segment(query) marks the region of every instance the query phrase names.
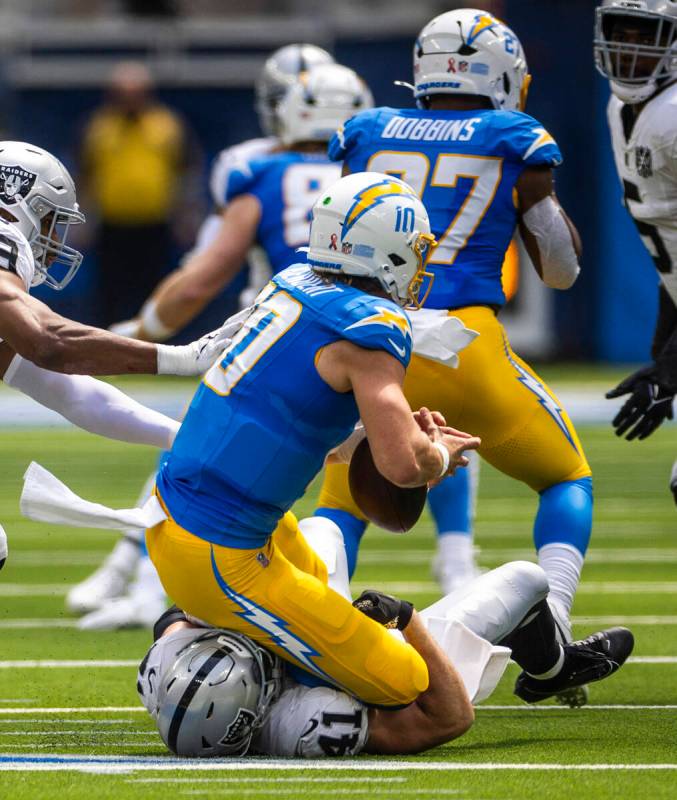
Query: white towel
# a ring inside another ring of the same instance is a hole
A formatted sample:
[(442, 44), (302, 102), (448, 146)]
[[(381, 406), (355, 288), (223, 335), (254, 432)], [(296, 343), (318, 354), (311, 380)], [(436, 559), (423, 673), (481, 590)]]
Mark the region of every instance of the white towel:
[(445, 310), (421, 309), (407, 313), (412, 326), (413, 338), (413, 349), (415, 354), (434, 360), (453, 368), (457, 368), (459, 362), (458, 353), (472, 343), (479, 333), (466, 327), (460, 319), (452, 316)]
[(35, 462), (31, 462), (24, 476), (24, 484), (20, 504), (22, 514), (32, 520), (79, 527), (110, 529), (132, 531), (153, 527), (168, 518), (155, 494), (151, 496), (142, 507), (127, 509), (115, 510), (100, 504), (87, 501), (78, 496), (46, 469)]

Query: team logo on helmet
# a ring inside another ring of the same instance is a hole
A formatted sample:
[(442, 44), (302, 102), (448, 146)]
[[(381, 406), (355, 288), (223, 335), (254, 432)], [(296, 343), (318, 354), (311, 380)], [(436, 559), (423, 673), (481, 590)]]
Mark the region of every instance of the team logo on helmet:
[(488, 14), (478, 14), (475, 18), (471, 29), (466, 40), (466, 45), (471, 46), (476, 39), (484, 32), (488, 30), (493, 30), (496, 26), (500, 24), (498, 20)]
[(224, 745), (229, 745), (238, 742), (244, 738), (249, 736), (256, 721), (256, 715), (250, 709), (240, 708), (234, 721), (228, 727), (226, 733), (218, 743)]
[(342, 228), (342, 239), (365, 213), (382, 203), (385, 198), (401, 195), (417, 196), (405, 184), (386, 179), (361, 189), (354, 197), (355, 201), (346, 215)]
[(0, 165), (0, 200), (6, 205), (14, 205), (21, 199), (25, 198), (33, 186), (37, 177), (35, 173), (30, 172), (17, 165)]

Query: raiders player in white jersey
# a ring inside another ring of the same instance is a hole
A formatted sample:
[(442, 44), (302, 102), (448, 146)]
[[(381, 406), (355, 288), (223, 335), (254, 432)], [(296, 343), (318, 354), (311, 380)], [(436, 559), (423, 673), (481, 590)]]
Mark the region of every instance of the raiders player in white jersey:
[[(612, 93), (608, 107), (608, 118), (616, 166), (623, 185), (626, 206), (656, 266), (660, 280), (659, 312), (652, 350), (653, 363), (624, 380), (606, 397), (616, 397), (630, 393), (630, 398), (613, 421), (618, 436), (627, 433), (627, 439), (646, 438), (665, 420), (673, 417), (672, 405), (677, 388), (677, 4), (671, 0), (605, 0), (597, 10), (594, 48), (597, 68), (609, 80)], [(677, 503), (677, 463), (671, 481)]]
[[(544, 570), (529, 562), (512, 562), (475, 579), (471, 584), (448, 595), (419, 614), (410, 603), (373, 591), (365, 592), (353, 604), (381, 625), (402, 630), (405, 639), (423, 656), (429, 670), (429, 686), (412, 705), (395, 711), (368, 707), (350, 695), (326, 685), (307, 686), (302, 672), (285, 664), (281, 686), (272, 686), (283, 664), (245, 637), (231, 632), (205, 628), (173, 606), (157, 621), (154, 631), (155, 641), (139, 666), (136, 685), (141, 701), (156, 721), (161, 737), (174, 753), (187, 757), (256, 754), (281, 757), (351, 756), (363, 751), (376, 754), (415, 753), (446, 743), (468, 731), (473, 719), (471, 700), (486, 698), (497, 684), (510, 655), (523, 669), (515, 685), (515, 693), (528, 702), (538, 702), (569, 688), (607, 677), (620, 667), (633, 649), (633, 636), (626, 628), (615, 628), (563, 646), (557, 642), (555, 624), (546, 601), (548, 586)], [(476, 649), (478, 643), (493, 652), (491, 657)], [(468, 661), (456, 668), (451, 663), (466, 656)], [(504, 649), (503, 661), (491, 659)], [(497, 642), (502, 647), (492, 648), (486, 642)], [(260, 687), (258, 692), (250, 692), (253, 683)]]
[[(43, 283), (54, 289), (62, 289), (70, 282), (81, 264), (82, 254), (65, 244), (70, 225), (84, 223), (84, 216), (79, 210), (72, 178), (62, 163), (43, 149), (24, 142), (2, 141), (0, 151), (0, 378), (8, 385), (19, 390), (88, 431), (125, 441), (150, 444), (165, 448), (171, 445), (179, 423), (140, 405), (109, 385), (87, 376), (135, 373), (198, 375), (207, 370), (228, 343), (229, 325), (183, 348), (132, 341), (60, 316), (29, 294), (31, 288)], [(7, 556), (6, 535), (0, 526), (0, 569)]]

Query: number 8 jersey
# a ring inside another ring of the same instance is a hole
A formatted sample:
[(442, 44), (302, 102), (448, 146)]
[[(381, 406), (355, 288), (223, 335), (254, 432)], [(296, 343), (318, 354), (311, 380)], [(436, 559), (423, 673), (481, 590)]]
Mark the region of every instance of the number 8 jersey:
[(330, 142), (329, 155), (332, 160), (343, 160), (351, 172), (376, 171), (396, 175), (410, 184), (420, 195), (429, 214), (432, 231), (439, 243), (426, 266), (435, 276), (425, 307), (444, 309), (478, 305), (502, 306), (506, 301), (501, 284), (502, 263), (518, 222), (513, 189), (523, 170), (530, 166), (558, 166), (562, 161), (561, 153), (553, 138), (535, 119), (521, 112), (476, 109), (468, 111), (447, 110), (393, 109), (384, 107), (363, 112), (349, 120)]
[(277, 273), (293, 263), (303, 260), (295, 250), (308, 244), (311, 209), (319, 195), (340, 178), (340, 169), (322, 153), (306, 153), (283, 151), (242, 162), (229, 173), (222, 202), (224, 206), (240, 195), (252, 195), (258, 200), (261, 211), (256, 234), (257, 243), (264, 249), (273, 273)]

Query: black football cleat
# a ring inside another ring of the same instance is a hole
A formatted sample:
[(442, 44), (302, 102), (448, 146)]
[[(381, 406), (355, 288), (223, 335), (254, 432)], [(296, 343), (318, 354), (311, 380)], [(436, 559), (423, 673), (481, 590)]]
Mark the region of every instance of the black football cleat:
[(581, 641), (571, 642), (564, 645), (565, 658), (561, 672), (551, 679), (541, 680), (532, 677), (523, 671), (517, 678), (513, 693), (528, 703), (536, 703), (566, 692), (571, 689), (606, 678), (619, 669), (631, 653), (634, 645), (634, 636), (627, 628), (615, 627), (594, 634)]

